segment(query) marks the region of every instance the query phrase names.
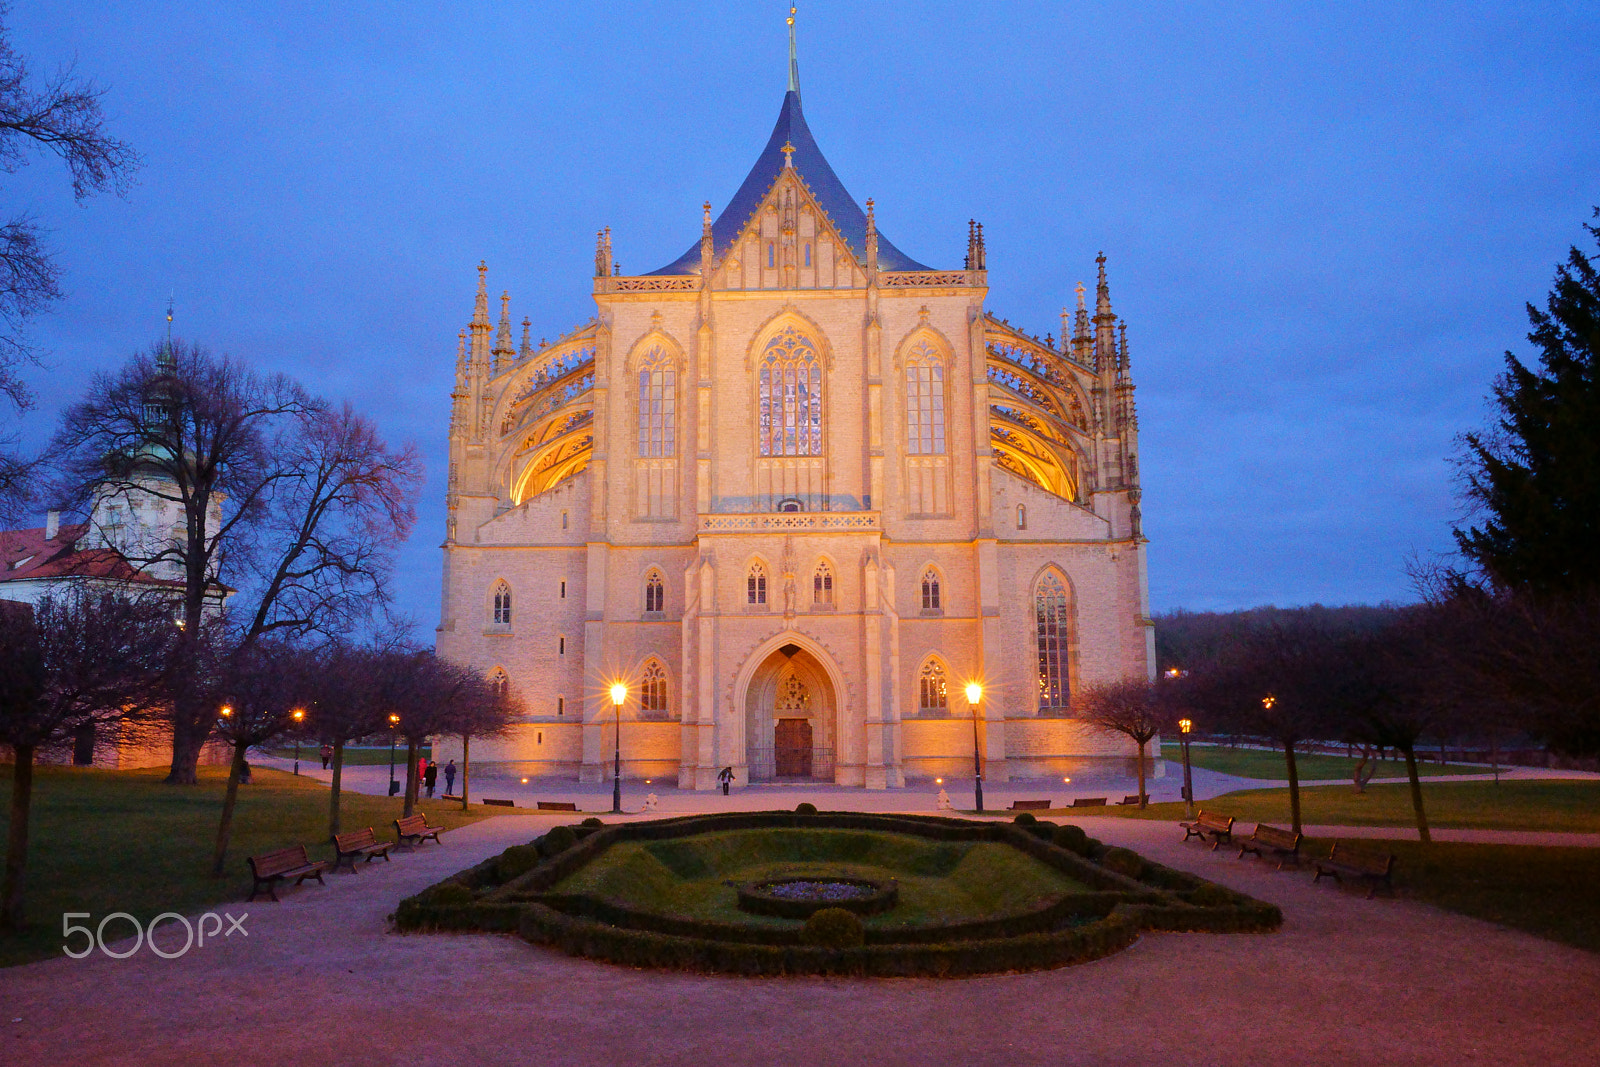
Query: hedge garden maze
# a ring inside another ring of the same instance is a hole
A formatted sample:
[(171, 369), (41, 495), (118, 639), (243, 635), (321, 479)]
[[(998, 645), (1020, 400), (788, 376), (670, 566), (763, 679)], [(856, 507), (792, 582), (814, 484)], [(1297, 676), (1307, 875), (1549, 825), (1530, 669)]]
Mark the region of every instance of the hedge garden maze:
[(1011, 824), (916, 816), (818, 812), (803, 804), (796, 812), (734, 813), (605, 826), (595, 819), (555, 828), (529, 844), (516, 846), (401, 902), (393, 919), (401, 931), (456, 930), (506, 932), (577, 955), (626, 965), (761, 975), (832, 974), (888, 976), (953, 976), (1050, 968), (1101, 958), (1133, 944), (1142, 931), (1271, 931), (1282, 923), (1279, 908), (1088, 838), (1079, 826), (1054, 824), (1023, 815)]

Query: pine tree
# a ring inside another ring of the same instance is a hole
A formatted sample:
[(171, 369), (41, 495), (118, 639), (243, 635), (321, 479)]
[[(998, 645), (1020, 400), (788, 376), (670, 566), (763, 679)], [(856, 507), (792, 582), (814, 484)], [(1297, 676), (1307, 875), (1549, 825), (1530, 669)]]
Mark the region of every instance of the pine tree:
[[(1527, 305), (1533, 329), (1528, 336), (1539, 351), (1538, 368), (1532, 370), (1508, 350), (1505, 371), (1495, 382), (1492, 398), (1499, 417), (1490, 432), (1465, 434), (1462, 464), (1469, 499), (1481, 507), (1482, 524), (1454, 530), (1459, 549), (1497, 588), (1543, 594), (1592, 590), (1600, 585), (1600, 383), (1596, 377), (1596, 357), (1600, 350), (1600, 276), (1591, 260), (1575, 247), (1560, 266), (1544, 312)], [(1600, 228), (1585, 225), (1590, 234), (1600, 241)]]

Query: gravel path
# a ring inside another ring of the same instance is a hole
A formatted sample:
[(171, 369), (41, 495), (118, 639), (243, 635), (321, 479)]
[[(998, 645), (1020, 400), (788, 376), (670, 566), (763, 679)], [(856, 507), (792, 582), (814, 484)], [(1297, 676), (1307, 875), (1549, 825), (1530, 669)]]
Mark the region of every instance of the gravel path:
[(1503, 1063), (1592, 1064), (1600, 1026), (1592, 1007), (1600, 981), (1600, 957), (1406, 901), (1376, 900), (1180, 842), (1172, 824), (1116, 819), (1082, 820), (1092, 834), (1280, 904), (1288, 917), (1283, 931), (1268, 935), (1155, 934), (1106, 961), (1051, 972), (956, 981), (731, 978), (633, 970), (568, 958), (505, 936), (390, 934), (384, 919), (399, 898), (559, 821), (551, 816), (506, 815), (445, 834), (446, 843), (285, 895), (284, 902), (226, 906), (249, 930), (166, 961), (143, 949), (128, 960), (63, 958), (0, 972), (0, 1041), (8, 1063), (225, 1063), (566, 1064), (980, 1064)]

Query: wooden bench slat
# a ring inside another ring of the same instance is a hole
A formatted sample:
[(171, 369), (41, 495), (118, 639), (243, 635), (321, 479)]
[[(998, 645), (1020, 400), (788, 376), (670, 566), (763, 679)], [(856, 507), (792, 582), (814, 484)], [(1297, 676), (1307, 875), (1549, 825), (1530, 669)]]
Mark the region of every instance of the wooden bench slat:
[(325, 861), (311, 861), (303, 844), (248, 858), (247, 863), (252, 872), (254, 883), (248, 901), (252, 901), (265, 885), (271, 900), (277, 901), (275, 887), (277, 882), (293, 878), (297, 886), (308, 878), (315, 877), (320, 884), (325, 884), (322, 876), (327, 865)]
[(1106, 806), (1108, 798), (1104, 797), (1090, 798), (1080, 798), (1073, 799), (1072, 808), (1083, 807)]
[(1392, 874), (1396, 858), (1393, 853), (1335, 842), (1328, 858), (1314, 860), (1315, 872), (1313, 883), (1328, 875), (1343, 884), (1342, 874), (1370, 882), (1367, 899), (1372, 899), (1380, 882), (1393, 892)]
[(578, 811), (576, 802), (551, 801), (542, 801), (537, 801), (537, 810), (562, 811)]
[(1267, 851), (1279, 856), (1278, 870), (1282, 870), (1285, 863), (1293, 862), (1298, 866), (1300, 861), (1299, 852), (1302, 835), (1271, 825), (1258, 823), (1252, 835), (1240, 843), (1239, 857), (1243, 858), (1248, 852), (1264, 859)]
[(352, 873), (356, 872), (355, 860), (363, 855), (367, 864), (380, 855), (388, 862), (392, 861), (389, 852), (394, 843), (377, 841), (374, 829), (369, 827), (361, 830), (335, 835), (334, 842), (336, 851), (335, 870), (348, 861)]
[(397, 842), (409, 848), (419, 846), (424, 841), (430, 839), (442, 844), (439, 837), (440, 829), (428, 826), (424, 812), (407, 817), (398, 818), (394, 820), (397, 836)]
[(1149, 803), (1149, 794), (1132, 794), (1130, 795), (1125, 795), (1124, 799), (1119, 802), (1119, 806), (1139, 805), (1141, 802)]
[(1185, 830), (1185, 842), (1192, 837), (1200, 837), (1203, 841), (1209, 838), (1212, 842), (1211, 850), (1215, 851), (1218, 846), (1225, 841), (1232, 843), (1232, 829), (1235, 818), (1206, 811), (1202, 809), (1195, 820), (1178, 824)]
[(1012, 801), (1009, 810), (1048, 810), (1054, 805), (1050, 799), (1036, 800), (1019, 800)]

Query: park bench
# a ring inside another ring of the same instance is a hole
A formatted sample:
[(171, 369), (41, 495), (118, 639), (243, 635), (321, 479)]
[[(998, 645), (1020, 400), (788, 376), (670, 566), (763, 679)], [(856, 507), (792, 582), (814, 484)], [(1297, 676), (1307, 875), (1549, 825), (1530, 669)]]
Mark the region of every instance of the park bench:
[(378, 842), (373, 829), (369, 827), (358, 831), (334, 835), (336, 853), (335, 872), (348, 860), (352, 875), (356, 872), (356, 860), (364, 856), (367, 863), (380, 856), (390, 862), (389, 850), (394, 846), (389, 842)]
[(514, 801), (507, 799), (481, 798), (480, 803), (486, 806), (514, 807)]
[(1023, 800), (1019, 799), (1012, 802), (1009, 810), (1019, 811), (1032, 810), (1049, 810), (1052, 806), (1052, 801), (1048, 799), (1038, 800)]
[(1234, 817), (1216, 814), (1202, 810), (1195, 821), (1179, 823), (1186, 830), (1184, 842), (1193, 837), (1200, 837), (1203, 841), (1209, 838), (1212, 842), (1212, 852), (1224, 841), (1232, 842), (1232, 829)]
[(394, 820), (398, 842), (408, 848), (418, 846), (427, 839), (431, 838), (437, 843), (442, 843), (439, 837), (440, 829), (427, 826), (425, 814), (419, 812), (411, 816)]
[(1302, 838), (1301, 834), (1266, 824), (1258, 824), (1252, 835), (1240, 842), (1239, 858), (1243, 858), (1248, 852), (1266, 860), (1268, 852), (1280, 858), (1277, 869), (1281, 871), (1286, 863), (1292, 863), (1298, 866), (1300, 861), (1298, 853)]
[(578, 811), (576, 802), (548, 801), (537, 801), (537, 809), (543, 811)]
[(1149, 802), (1149, 794), (1132, 794), (1130, 795), (1125, 795), (1124, 799), (1118, 802), (1119, 806), (1125, 806), (1136, 805)]
[(254, 878), (254, 884), (247, 902), (252, 901), (265, 885), (271, 900), (278, 901), (275, 891), (275, 883), (293, 878), (297, 887), (306, 879), (314, 876), (324, 886), (323, 873), (326, 868), (326, 861), (310, 861), (304, 845), (298, 845), (254, 857), (249, 857), (247, 861)]
[(1344, 875), (1370, 882), (1367, 899), (1372, 899), (1380, 882), (1393, 892), (1392, 875), (1395, 859), (1395, 854), (1343, 843), (1335, 842), (1328, 859), (1314, 859), (1316, 872), (1313, 881), (1318, 881), (1326, 874), (1342, 884)]
[(1071, 806), (1075, 808), (1086, 807), (1107, 806), (1107, 798), (1103, 797), (1096, 798), (1075, 798)]

